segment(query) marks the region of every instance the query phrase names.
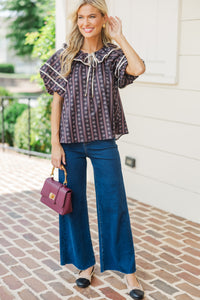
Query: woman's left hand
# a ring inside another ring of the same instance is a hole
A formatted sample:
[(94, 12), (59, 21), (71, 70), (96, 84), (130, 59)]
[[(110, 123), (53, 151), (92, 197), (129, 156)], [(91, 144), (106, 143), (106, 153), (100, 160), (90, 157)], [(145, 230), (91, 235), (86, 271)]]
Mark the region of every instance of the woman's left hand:
[(120, 19), (116, 15), (115, 18), (111, 16), (109, 18), (108, 16), (108, 21), (109, 25), (108, 30), (109, 34), (111, 37), (111, 38), (115, 40), (115, 41), (122, 36), (122, 23)]

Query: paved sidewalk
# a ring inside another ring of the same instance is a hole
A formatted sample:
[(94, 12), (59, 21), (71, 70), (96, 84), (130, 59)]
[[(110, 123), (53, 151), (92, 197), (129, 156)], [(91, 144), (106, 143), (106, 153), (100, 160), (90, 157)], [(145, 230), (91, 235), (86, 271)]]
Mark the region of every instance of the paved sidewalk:
[[(46, 299), (50, 300), (67, 299), (73, 300), (90, 299), (100, 300), (107, 299), (119, 300), (132, 299), (127, 295), (126, 287), (122, 281), (123, 274), (116, 271), (107, 271), (100, 274), (99, 255), (98, 232), (94, 188), (92, 184), (88, 184), (88, 203), (92, 240), (96, 258), (96, 271), (91, 286), (85, 289), (78, 288), (75, 283), (75, 277), (78, 270), (73, 265), (59, 266), (58, 216), (40, 202), (40, 190), (44, 180), (49, 174), (51, 170), (51, 165), (49, 160), (34, 158), (8, 151), (4, 152), (0, 148), (0, 227), (1, 231), (0, 242), (0, 300), (20, 299), (27, 300)], [(195, 300), (200, 299), (200, 225), (128, 198), (129, 210), (136, 252), (137, 268), (137, 274), (146, 291), (146, 300), (165, 300), (169, 299), (180, 300)]]

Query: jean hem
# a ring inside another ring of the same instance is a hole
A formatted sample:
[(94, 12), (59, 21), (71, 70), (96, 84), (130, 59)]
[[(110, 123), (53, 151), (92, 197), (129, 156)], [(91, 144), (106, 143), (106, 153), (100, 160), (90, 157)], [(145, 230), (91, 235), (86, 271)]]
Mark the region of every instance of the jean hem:
[(60, 264), (62, 266), (69, 264), (73, 264), (76, 268), (80, 270), (84, 270), (96, 264), (96, 260), (92, 265), (91, 263), (89, 264), (85, 267), (81, 267), (80, 265), (76, 264), (71, 261), (63, 261), (65, 262), (61, 261)]
[(119, 268), (109, 267), (111, 268), (107, 267), (103, 269), (101, 269), (101, 273), (106, 271), (110, 271), (108, 270), (112, 271), (116, 271), (126, 274), (131, 274), (136, 272), (136, 268), (135, 268), (131, 271), (127, 272), (121, 271), (123, 270)]

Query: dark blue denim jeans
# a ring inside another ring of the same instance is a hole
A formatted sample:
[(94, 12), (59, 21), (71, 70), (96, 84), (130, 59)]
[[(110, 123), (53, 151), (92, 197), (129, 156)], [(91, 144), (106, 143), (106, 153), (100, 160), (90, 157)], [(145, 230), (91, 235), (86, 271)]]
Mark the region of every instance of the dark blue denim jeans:
[[(73, 190), (72, 200), (73, 212), (63, 216), (59, 215), (60, 253), (61, 265), (70, 264), (74, 264), (79, 270), (83, 270), (95, 264), (95, 257), (92, 244), (89, 226), (88, 211), (86, 193), (86, 157), (90, 158), (93, 165), (96, 195), (96, 201), (98, 225), (99, 242), (100, 264), (101, 272), (108, 270), (116, 270), (127, 274), (136, 272), (134, 247), (126, 196), (122, 174), (120, 158), (117, 144), (114, 139), (84, 143), (62, 144), (66, 157), (66, 167), (68, 175), (68, 187)], [(64, 176), (64, 172), (59, 169), (59, 181), (63, 182)]]

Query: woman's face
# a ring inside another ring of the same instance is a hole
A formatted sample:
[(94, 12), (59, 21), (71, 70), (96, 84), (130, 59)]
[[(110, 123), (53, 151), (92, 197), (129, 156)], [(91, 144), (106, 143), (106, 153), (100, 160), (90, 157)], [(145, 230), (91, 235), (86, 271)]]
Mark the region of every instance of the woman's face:
[(89, 4), (88, 4), (81, 6), (78, 11), (78, 16), (77, 23), (80, 31), (82, 35), (86, 38), (91, 38), (100, 35), (102, 30), (102, 27), (105, 22), (105, 17), (103, 17), (100, 11), (96, 8)]

